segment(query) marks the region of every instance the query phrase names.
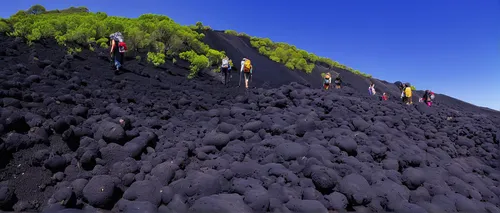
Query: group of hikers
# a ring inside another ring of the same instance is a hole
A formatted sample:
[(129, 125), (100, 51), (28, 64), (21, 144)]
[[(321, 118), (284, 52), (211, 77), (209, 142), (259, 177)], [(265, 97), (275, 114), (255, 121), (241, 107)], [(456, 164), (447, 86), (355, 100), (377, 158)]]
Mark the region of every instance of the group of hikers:
[[(401, 92), (401, 97), (402, 101), (408, 105), (409, 105), (413, 104), (412, 99), (412, 89), (410, 84), (409, 83), (405, 83), (397, 82), (396, 83)], [(428, 106), (430, 107), (435, 97), (435, 93), (429, 90), (425, 90), (423, 97), (419, 99), (419, 102), (424, 102)]]
[[(114, 68), (118, 71), (123, 65), (124, 53), (128, 50), (123, 36), (120, 32), (116, 32), (110, 35), (110, 54), (114, 64)], [(245, 85), (245, 88), (248, 89), (249, 81), (252, 78), (253, 68), (250, 58), (244, 57), (241, 62), (239, 83), (238, 86), (241, 86), (241, 73), (243, 73)], [(397, 85), (401, 92), (401, 98), (403, 102), (408, 105), (412, 105), (412, 92), (411, 85), (407, 83), (396, 82)], [(220, 68), (221, 72), (224, 76), (224, 85), (228, 85), (229, 80), (231, 77), (231, 60), (226, 56), (223, 57)], [(430, 107), (435, 97), (434, 93), (430, 90), (426, 90), (422, 98), (419, 99), (419, 102), (423, 102)], [(332, 77), (330, 72), (328, 72), (324, 75), (323, 88), (328, 91), (330, 85), (332, 82)], [(338, 74), (334, 81), (336, 89), (340, 89), (342, 82), (340, 75)], [(375, 85), (374, 83), (370, 83), (368, 90), (370, 95), (376, 95)], [(381, 97), (381, 100), (388, 101), (388, 95), (384, 92)]]
[[(121, 32), (115, 32), (109, 36), (110, 42), (110, 53), (112, 60), (113, 64), (113, 68), (118, 72), (123, 66), (123, 61), (125, 53), (128, 49), (124, 40), (124, 38)], [(253, 67), (251, 63), (251, 60), (247, 58), (243, 58), (241, 62), (240, 76), (239, 87), (241, 83), (241, 74), (242, 72), (244, 77), (245, 87), (248, 89), (249, 80), (251, 79), (253, 71)], [(231, 79), (231, 60), (226, 56), (222, 59), (222, 63), (220, 69), (224, 76), (224, 83), (227, 87), (230, 77)]]
[[(331, 83), (332, 78), (330, 72), (327, 72), (324, 77), (324, 81), (323, 86), (325, 90), (328, 90)], [(337, 76), (334, 83), (335, 83), (336, 89), (340, 89), (341, 87), (342, 79), (341, 81), (340, 75), (337, 75)]]
[[(408, 105), (409, 105), (413, 104), (412, 97), (412, 89), (410, 84), (406, 83), (396, 82), (397, 85), (400, 90), (401, 94), (401, 98), (402, 102)], [(430, 107), (435, 97), (434, 92), (433, 92), (429, 90), (425, 90), (423, 97), (419, 99), (419, 102), (423, 102), (429, 106)], [(324, 79), (323, 88), (326, 90), (328, 90), (330, 84), (332, 79), (331, 75), (329, 72), (324, 75)], [(371, 82), (368, 88), (369, 95), (372, 96), (376, 95), (375, 84)], [(337, 75), (335, 82), (337, 90), (338, 89), (340, 89), (342, 81), (341, 82), (340, 75)], [(381, 100), (386, 101), (388, 100), (388, 95), (384, 92), (380, 98)]]
[[(250, 59), (246, 57), (242, 59), (240, 69), (240, 75), (238, 87), (239, 86), (241, 85), (241, 73), (243, 73), (245, 85), (245, 88), (248, 89), (249, 81), (251, 79), (253, 71), (253, 66)], [(229, 80), (231, 77), (231, 62), (232, 62), (226, 55), (222, 60), (221, 68), (221, 72), (224, 76), (224, 85), (228, 86)]]

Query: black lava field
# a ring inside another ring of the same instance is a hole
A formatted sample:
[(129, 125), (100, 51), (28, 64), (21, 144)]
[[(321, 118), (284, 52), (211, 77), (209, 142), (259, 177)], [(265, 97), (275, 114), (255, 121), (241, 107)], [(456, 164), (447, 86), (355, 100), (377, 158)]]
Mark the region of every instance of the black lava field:
[[(500, 113), (466, 104), (438, 94), (435, 105), (429, 107), (416, 101), (409, 107), (395, 98), (385, 101), (367, 95), (368, 82), (363, 81), (362, 86), (346, 77), (347, 86), (339, 90), (324, 91), (310, 84), (292, 82), (273, 87), (244, 89), (237, 87), (239, 74), (234, 72), (229, 88), (205, 72), (193, 80), (188, 80), (185, 61), (175, 66), (169, 62), (158, 69), (132, 58), (126, 61), (126, 70), (116, 74), (112, 71), (107, 50), (85, 51), (70, 56), (53, 41), (42, 41), (29, 47), (19, 39), (0, 37), (0, 210), (24, 212), (89, 212), (254, 213), (267, 212), (285, 213), (372, 212), (429, 213), (456, 212), (500, 212), (500, 172), (499, 168)], [(256, 69), (254, 75), (258, 82), (265, 83), (281, 76), (271, 71), (260, 72)], [(394, 84), (386, 83), (384, 87), (397, 94)], [(256, 58), (255, 66), (268, 63)]]

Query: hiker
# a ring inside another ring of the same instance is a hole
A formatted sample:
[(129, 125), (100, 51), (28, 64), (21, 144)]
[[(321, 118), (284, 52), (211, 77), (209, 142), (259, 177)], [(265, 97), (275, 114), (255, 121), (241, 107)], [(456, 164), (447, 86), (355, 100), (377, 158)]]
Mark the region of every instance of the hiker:
[(422, 101), (425, 103), (430, 107), (432, 104), (432, 100), (433, 100), (435, 96), (433, 92), (429, 90), (426, 90), (423, 96)]
[(247, 90), (248, 88), (248, 82), (249, 80), (252, 76), (253, 69), (253, 65), (251, 63), (250, 59), (246, 58), (244, 58), (244, 62), (242, 68), (243, 74), (244, 72), (245, 86)]
[(231, 80), (232, 78), (232, 70), (233, 68), (231, 64), (233, 64), (232, 59), (230, 59), (229, 62), (229, 70), (228, 68), (229, 72), (229, 76)]
[(110, 54), (114, 62), (115, 67), (117, 72), (123, 65), (124, 53), (128, 50), (122, 34), (120, 33), (122, 32), (116, 32), (110, 35), (111, 45)]
[(406, 84), (404, 84), (400, 82), (399, 81), (400, 85), (399, 83), (398, 88), (400, 89), (401, 95), (401, 99), (403, 103), (406, 103), (407, 101), (407, 99), (405, 95)]
[(375, 89), (374, 88), (375, 84), (374, 86), (374, 83), (371, 83), (368, 89), (369, 90), (369, 94), (371, 95), (375, 95), (376, 93)]
[(386, 93), (384, 92), (382, 96), (382, 100), (385, 101), (389, 100), (388, 99), (388, 97)]
[(243, 71), (244, 67), (244, 65), (246, 58), (243, 58), (241, 62), (240, 71), (240, 75), (238, 87), (241, 85), (241, 75)]
[(331, 82), (331, 76), (329, 72), (325, 74), (324, 79), (324, 89), (327, 90), (329, 89), (329, 86)]
[(411, 88), (409, 84), (406, 84), (405, 90), (404, 93), (406, 100), (406, 104), (408, 105), (412, 104), (412, 92)]
[(341, 87), (342, 79), (341, 81), (340, 75), (338, 75), (335, 80), (336, 89), (340, 89)]
[(227, 56), (222, 59), (221, 72), (223, 73), (224, 77), (224, 85), (228, 86), (227, 85), (229, 80), (230, 66), (229, 59)]

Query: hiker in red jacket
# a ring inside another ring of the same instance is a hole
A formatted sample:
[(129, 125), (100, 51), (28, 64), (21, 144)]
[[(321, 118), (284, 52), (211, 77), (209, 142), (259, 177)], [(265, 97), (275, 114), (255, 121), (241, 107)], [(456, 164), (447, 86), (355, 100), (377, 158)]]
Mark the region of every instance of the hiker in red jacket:
[(386, 93), (384, 92), (382, 96), (382, 100), (387, 101), (388, 99), (388, 97)]

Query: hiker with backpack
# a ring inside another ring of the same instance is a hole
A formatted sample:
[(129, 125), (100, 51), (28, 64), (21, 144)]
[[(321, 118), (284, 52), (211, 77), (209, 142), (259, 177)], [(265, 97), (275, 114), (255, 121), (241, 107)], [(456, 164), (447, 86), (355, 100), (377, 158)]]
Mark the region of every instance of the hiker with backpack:
[(368, 89), (369, 90), (369, 94), (371, 95), (375, 95), (376, 93), (374, 86), (376, 86), (372, 83), (371, 83)]
[(324, 83), (323, 81), (324, 87), (324, 89), (327, 90), (329, 89), (329, 86), (331, 82), (331, 76), (329, 72), (325, 74), (324, 79)]
[(406, 86), (404, 91), (404, 95), (406, 100), (406, 104), (408, 105), (412, 104), (412, 90), (410, 85), (408, 84), (404, 85)]
[(224, 85), (228, 86), (227, 85), (229, 81), (229, 75), (231, 67), (230, 68), (229, 58), (227, 56), (222, 59), (221, 72), (223, 73), (224, 77)]
[(423, 96), (423, 97), (420, 102), (424, 102), (425, 103), (430, 107), (432, 105), (432, 101), (435, 97), (434, 93), (432, 91), (428, 90), (426, 90)]
[(243, 71), (244, 67), (244, 63), (246, 59), (247, 58), (243, 58), (241, 62), (240, 70), (239, 81), (238, 87), (240, 87), (241, 83), (241, 76), (243, 75), (241, 75)]
[(243, 71), (245, 83), (245, 88), (248, 89), (248, 82), (251, 77), (252, 77), (253, 67), (250, 60), (251, 59), (245, 58), (243, 60), (242, 72)]
[(110, 53), (111, 57), (113, 60), (116, 71), (119, 71), (120, 69), (123, 65), (124, 54), (128, 49), (124, 40), (123, 36), (120, 32), (116, 32), (110, 35), (111, 45)]
[(338, 75), (335, 80), (336, 89), (340, 89), (341, 87), (342, 79), (341, 81), (340, 75)]
[(381, 98), (383, 101), (387, 101), (388, 99), (388, 97), (386, 93), (384, 92)]

